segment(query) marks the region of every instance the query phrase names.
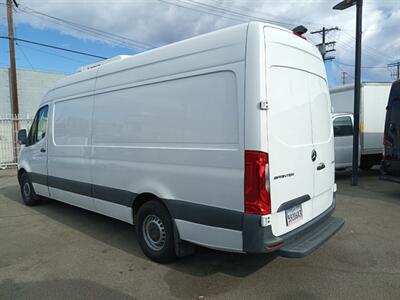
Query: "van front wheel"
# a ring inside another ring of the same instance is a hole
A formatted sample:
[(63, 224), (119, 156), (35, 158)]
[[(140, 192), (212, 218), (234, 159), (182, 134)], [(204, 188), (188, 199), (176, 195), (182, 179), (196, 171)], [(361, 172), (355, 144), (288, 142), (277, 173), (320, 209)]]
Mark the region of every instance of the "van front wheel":
[(27, 173), (25, 173), (21, 175), (20, 182), (20, 186), (22, 198), (24, 202), (26, 205), (31, 206), (36, 205), (40, 203), (40, 198), (36, 195), (32, 184)]
[(174, 246), (173, 227), (171, 218), (166, 208), (159, 202), (155, 200), (152, 200), (145, 203), (140, 207), (136, 217), (136, 231), (141, 248), (146, 256), (155, 261), (162, 263), (170, 262), (176, 259), (176, 256)]

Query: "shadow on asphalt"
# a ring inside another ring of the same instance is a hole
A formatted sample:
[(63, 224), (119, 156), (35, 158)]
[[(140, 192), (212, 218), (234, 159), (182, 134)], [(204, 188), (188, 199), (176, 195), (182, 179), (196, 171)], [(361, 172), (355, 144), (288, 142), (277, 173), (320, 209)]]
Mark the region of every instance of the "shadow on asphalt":
[[(380, 172), (380, 166), (375, 166), (370, 170), (362, 170), (360, 169), (358, 173), (359, 179), (361, 179), (364, 177), (374, 177), (379, 178)], [(348, 179), (350, 183), (351, 179), (352, 172), (351, 168), (347, 168), (349, 169), (341, 170), (336, 170), (335, 174), (335, 178), (338, 180), (343, 180)]]
[[(194, 256), (188, 257), (178, 260), (175, 263), (168, 265), (172, 268), (164, 275), (164, 281), (168, 284), (171, 295), (183, 299), (196, 298), (202, 296), (207, 298), (222, 294), (231, 290), (241, 284), (242, 279), (255, 273), (259, 270), (266, 267), (270, 263), (277, 258), (277, 254), (241, 254), (216, 251), (201, 247), (198, 247), (197, 252)], [(220, 274), (224, 274), (221, 278)]]
[[(30, 208), (54, 220), (83, 233), (108, 245), (119, 249), (140, 258), (147, 259), (142, 252), (137, 240), (134, 226), (118, 220), (108, 217), (51, 199), (45, 199), (42, 204)], [(224, 252), (201, 247), (197, 247), (195, 255), (179, 259), (175, 262), (167, 266), (174, 270), (175, 275), (171, 277), (172, 281), (180, 277), (175, 274), (179, 272), (196, 277), (205, 277), (212, 274), (221, 273), (240, 278), (245, 277), (253, 273), (262, 268), (275, 259), (278, 255), (272, 254), (250, 255)], [(14, 185), (0, 189), (2, 195), (23, 205), (18, 187)]]
[(359, 196), (363, 197), (372, 198), (378, 201), (384, 201), (394, 203), (400, 205), (400, 201), (397, 200), (400, 199), (400, 184), (392, 182), (387, 181), (383, 181), (379, 179), (380, 173), (379, 166), (375, 166), (372, 170), (359, 170), (359, 182), (357, 187), (351, 186), (351, 170), (339, 171), (335, 172), (336, 181), (338, 185), (338, 190), (339, 194), (343, 194), (349, 196)]
[(103, 286), (97, 283), (86, 280), (79, 279), (64, 279), (60, 280), (50, 280), (31, 282), (25, 282), (17, 283), (12, 280), (6, 280), (0, 283), (0, 299), (38, 299), (42, 300), (51, 299), (95, 299), (106, 300), (110, 299), (133, 300), (134, 298), (114, 289)]

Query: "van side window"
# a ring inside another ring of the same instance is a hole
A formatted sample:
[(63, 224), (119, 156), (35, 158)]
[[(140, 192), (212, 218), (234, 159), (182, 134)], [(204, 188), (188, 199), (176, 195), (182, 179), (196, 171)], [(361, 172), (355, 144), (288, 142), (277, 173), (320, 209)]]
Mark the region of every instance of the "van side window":
[(333, 122), (334, 132), (334, 136), (337, 137), (348, 136), (352, 136), (353, 134), (353, 124), (351, 118), (347, 116), (343, 116), (345, 117), (337, 117)]
[(37, 112), (37, 113), (32, 123), (28, 137), (27, 144), (27, 146), (32, 145), (41, 140), (45, 137), (47, 129), (48, 115), (48, 107), (47, 105), (43, 107)]
[(47, 129), (48, 115), (48, 106), (45, 106), (39, 110), (38, 115), (37, 133), (36, 138), (36, 142), (40, 141), (41, 140), (45, 137)]

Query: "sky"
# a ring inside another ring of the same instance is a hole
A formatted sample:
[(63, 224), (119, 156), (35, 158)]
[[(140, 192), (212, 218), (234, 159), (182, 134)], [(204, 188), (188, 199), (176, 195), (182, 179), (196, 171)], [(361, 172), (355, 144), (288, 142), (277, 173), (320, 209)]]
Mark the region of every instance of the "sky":
[[(342, 11), (336, 11), (331, 8), (340, 0), (273, 0), (103, 0), (39, 0), (17, 0), (19, 7), (14, 10), (15, 37), (88, 53), (104, 57), (109, 57), (126, 54), (130, 55), (211, 31), (253, 20), (272, 23), (291, 29), (301, 24), (309, 28), (305, 38), (315, 45), (321, 42), (321, 34), (310, 34), (322, 28), (337, 27), (341, 30), (332, 30), (327, 34), (326, 42), (335, 41), (335, 51), (328, 54), (336, 59), (326, 62), (326, 66), (330, 86), (342, 85), (342, 73), (346, 71), (346, 84), (354, 81), (355, 7)], [(364, 0), (363, 15), (362, 81), (392, 81), (390, 70), (386, 65), (400, 60), (400, 0)], [(100, 59), (70, 53), (17, 41), (16, 50), (17, 68), (72, 74), (83, 65), (95, 62)], [(0, 0), (0, 36), (7, 36), (7, 25), (5, 0)], [(0, 66), (9, 66), (8, 41), (0, 38)]]

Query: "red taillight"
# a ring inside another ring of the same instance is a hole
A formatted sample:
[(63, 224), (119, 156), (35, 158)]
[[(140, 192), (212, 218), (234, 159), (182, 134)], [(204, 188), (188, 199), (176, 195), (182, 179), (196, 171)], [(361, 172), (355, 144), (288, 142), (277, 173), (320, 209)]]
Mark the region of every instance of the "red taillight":
[(384, 159), (386, 159), (386, 147), (387, 147), (389, 143), (386, 135), (384, 135), (383, 142), (383, 152), (382, 154)]
[(295, 32), (293, 32), (293, 34), (305, 40), (307, 40), (306, 37), (304, 37), (301, 33)]
[(268, 169), (268, 164), (269, 162), (267, 153), (256, 151), (245, 151), (245, 171), (244, 190), (245, 213), (252, 214), (265, 215), (271, 213), (271, 206), (270, 193), (267, 186), (269, 181)]
[(278, 241), (278, 242), (271, 244), (267, 245), (267, 248), (270, 249), (274, 249), (279, 248), (283, 245), (284, 241)]

